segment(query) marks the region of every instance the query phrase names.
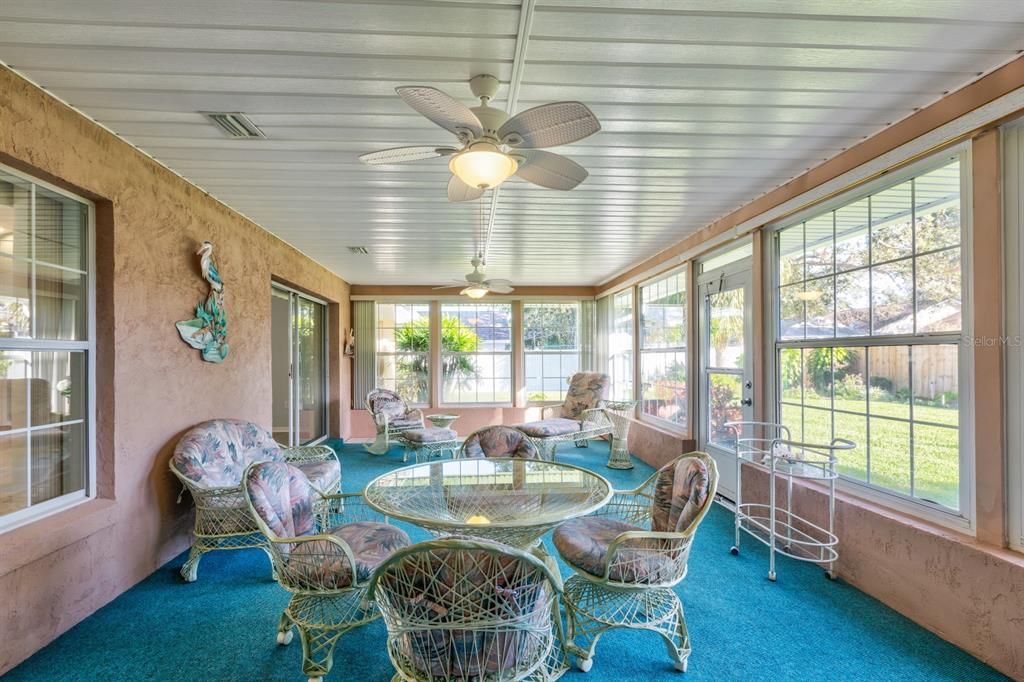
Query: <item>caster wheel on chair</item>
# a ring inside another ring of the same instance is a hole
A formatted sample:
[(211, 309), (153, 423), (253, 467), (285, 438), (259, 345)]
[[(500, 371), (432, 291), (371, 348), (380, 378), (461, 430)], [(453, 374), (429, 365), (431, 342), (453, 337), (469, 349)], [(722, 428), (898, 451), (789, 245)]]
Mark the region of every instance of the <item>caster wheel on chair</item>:
[(832, 571), (826, 571), (826, 577), (831, 581), (835, 581), (837, 578), (836, 572)]
[(735, 546), (734, 546), (730, 549), (730, 553), (735, 556), (739, 554), (739, 548)]
[(688, 664), (688, 659), (678, 662), (674, 663), (676, 670), (680, 672), (686, 672)]
[(323, 677), (309, 677), (307, 682), (323, 682)]
[(294, 634), (292, 630), (290, 630), (283, 632), (277, 632), (277, 643), (280, 645), (285, 646), (291, 643)]
[(767, 576), (769, 581), (774, 582), (776, 581), (776, 573), (774, 572), (769, 572), (768, 576)]
[(593, 658), (586, 658), (576, 657), (576, 666), (580, 671), (585, 673), (590, 671), (593, 665)]

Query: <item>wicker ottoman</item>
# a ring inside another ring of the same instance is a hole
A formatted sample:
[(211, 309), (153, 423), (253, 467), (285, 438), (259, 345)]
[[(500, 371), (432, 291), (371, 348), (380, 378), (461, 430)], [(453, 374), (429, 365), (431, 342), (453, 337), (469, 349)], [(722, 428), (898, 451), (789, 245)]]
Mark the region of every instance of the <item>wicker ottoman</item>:
[(406, 430), (400, 433), (397, 439), (405, 447), (403, 461), (408, 462), (410, 452), (414, 452), (416, 464), (421, 462), (421, 452), (425, 460), (435, 455), (443, 455), (446, 451), (452, 453), (453, 458), (461, 444), (455, 431), (447, 428), (426, 427), (424, 428)]

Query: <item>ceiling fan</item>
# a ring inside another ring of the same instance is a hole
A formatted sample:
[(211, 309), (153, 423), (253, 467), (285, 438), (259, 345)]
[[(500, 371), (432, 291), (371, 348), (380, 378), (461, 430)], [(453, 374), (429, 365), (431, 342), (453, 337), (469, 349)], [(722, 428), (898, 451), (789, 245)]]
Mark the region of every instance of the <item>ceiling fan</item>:
[(487, 106), (498, 90), (499, 82), (494, 76), (483, 74), (470, 79), (471, 92), (481, 101), (480, 106), (469, 108), (440, 90), (424, 86), (404, 86), (396, 88), (397, 94), (416, 111), (456, 136), (460, 146), (412, 146), (387, 149), (360, 155), (359, 160), (371, 165), (397, 164), (426, 159), (450, 156), (449, 167), (453, 174), (448, 184), (448, 198), (452, 201), (468, 201), (478, 199), (486, 190), (497, 186), (513, 175), (539, 186), (559, 190), (571, 190), (585, 179), (589, 172), (569, 158), (540, 149), (567, 144), (586, 138), (600, 130), (600, 123), (590, 110), (581, 102), (559, 102), (537, 106), (510, 117), (504, 110)]
[(460, 294), (476, 299), (482, 298), (488, 293), (508, 294), (514, 291), (510, 281), (505, 279), (485, 279), (485, 274), (480, 268), (484, 263), (480, 257), (476, 256), (470, 260), (474, 270), (465, 276), (465, 281), (453, 280), (458, 283), (435, 287), (434, 290), (465, 286)]

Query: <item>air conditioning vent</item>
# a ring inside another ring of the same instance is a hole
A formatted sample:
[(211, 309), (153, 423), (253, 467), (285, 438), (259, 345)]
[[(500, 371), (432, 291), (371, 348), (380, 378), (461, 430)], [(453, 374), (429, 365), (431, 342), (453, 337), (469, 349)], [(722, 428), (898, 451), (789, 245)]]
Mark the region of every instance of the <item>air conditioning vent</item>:
[(363, 246), (347, 246), (349, 252), (355, 254), (368, 255), (369, 251), (367, 247)]
[(201, 112), (225, 132), (229, 136), (235, 138), (265, 138), (266, 136), (246, 115), (240, 112)]

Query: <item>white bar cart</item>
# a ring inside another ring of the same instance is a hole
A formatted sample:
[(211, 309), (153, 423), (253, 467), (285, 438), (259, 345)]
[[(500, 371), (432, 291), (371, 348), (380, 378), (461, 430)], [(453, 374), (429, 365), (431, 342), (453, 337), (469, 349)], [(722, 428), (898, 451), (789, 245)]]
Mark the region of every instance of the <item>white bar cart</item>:
[[(823, 566), (830, 580), (835, 578), (834, 564), (838, 557), (838, 539), (834, 531), (837, 452), (856, 448), (850, 440), (836, 438), (828, 445), (804, 443), (792, 440), (789, 429), (781, 424), (751, 421), (738, 421), (725, 424), (732, 431), (735, 441), (736, 468), (735, 544), (731, 549), (731, 554), (738, 555), (742, 530), (769, 547), (769, 580), (776, 581), (776, 553), (799, 560)], [(824, 484), (828, 503), (826, 528), (792, 513), (793, 482), (796, 478)], [(768, 504), (744, 502), (742, 498), (742, 471), (744, 465), (757, 467), (769, 474)], [(786, 489), (784, 505), (779, 503), (777, 485), (779, 479), (784, 480)]]

